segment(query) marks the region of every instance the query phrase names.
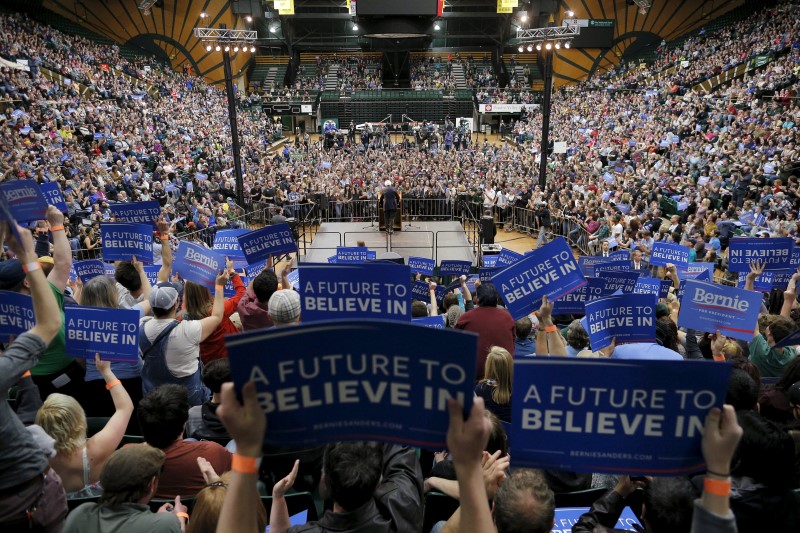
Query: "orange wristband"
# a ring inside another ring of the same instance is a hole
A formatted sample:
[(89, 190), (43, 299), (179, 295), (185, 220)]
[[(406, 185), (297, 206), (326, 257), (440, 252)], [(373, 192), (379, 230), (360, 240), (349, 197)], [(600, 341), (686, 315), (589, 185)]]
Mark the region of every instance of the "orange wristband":
[(232, 471), (244, 474), (257, 474), (259, 467), (259, 458), (249, 457), (234, 453), (232, 459)]
[(50, 229), (51, 232), (62, 231), (66, 230), (65, 229), (63, 225), (58, 225), (60, 226), (51, 226)]
[(37, 262), (25, 263), (22, 264), (22, 268), (23, 270), (26, 274), (37, 270), (41, 270), (40, 265), (37, 260)]
[(169, 235), (161, 235), (160, 238), (160, 240), (164, 241), (165, 240), (169, 240)]
[(726, 361), (725, 355), (719, 354), (721, 355), (713, 355), (712, 357), (714, 361)]
[(215, 285), (215, 290), (224, 290), (224, 286), (222, 285)]
[(706, 477), (704, 479), (704, 491), (712, 495), (726, 497), (730, 495), (731, 485), (731, 481), (729, 480), (725, 481), (713, 479)]
[(558, 330), (557, 326), (553, 325), (543, 328), (546, 333), (553, 333), (558, 331)]
[(107, 383), (105, 386), (107, 390), (111, 390), (114, 387), (118, 385), (121, 385), (121, 381), (118, 379), (116, 379), (112, 381)]
[(188, 522), (189, 518), (189, 514), (185, 512), (179, 512), (175, 513), (177, 517), (186, 519)]
[(22, 379), (26, 378), (31, 377), (31, 373), (30, 370), (28, 370), (19, 378)]

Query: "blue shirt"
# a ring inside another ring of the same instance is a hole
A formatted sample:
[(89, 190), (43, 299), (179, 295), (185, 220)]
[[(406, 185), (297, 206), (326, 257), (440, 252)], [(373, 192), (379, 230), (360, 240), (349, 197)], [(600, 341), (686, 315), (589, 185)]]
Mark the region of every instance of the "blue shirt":
[(631, 343), (617, 346), (611, 356), (612, 359), (649, 360), (683, 360), (683, 358), (679, 353), (655, 343)]
[(535, 356), (536, 344), (533, 340), (528, 338), (522, 339), (517, 338), (515, 341), (515, 346), (514, 357), (531, 357)]

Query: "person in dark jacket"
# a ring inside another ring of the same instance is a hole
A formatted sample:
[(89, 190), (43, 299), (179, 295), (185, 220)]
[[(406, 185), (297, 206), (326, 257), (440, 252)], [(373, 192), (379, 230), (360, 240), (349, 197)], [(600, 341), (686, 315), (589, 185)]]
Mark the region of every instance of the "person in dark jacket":
[(212, 392), (212, 397), (201, 405), (190, 408), (184, 436), (202, 440), (209, 440), (221, 443), (231, 439), (216, 413), (220, 403), (220, 392), (222, 384), (232, 380), (229, 360), (226, 358), (213, 360), (203, 368), (202, 381)]

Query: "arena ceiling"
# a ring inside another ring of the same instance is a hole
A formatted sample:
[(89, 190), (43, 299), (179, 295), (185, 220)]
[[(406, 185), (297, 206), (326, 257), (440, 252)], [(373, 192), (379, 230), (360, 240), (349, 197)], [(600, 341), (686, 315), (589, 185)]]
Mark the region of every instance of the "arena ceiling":
[[(358, 19), (359, 31), (353, 31), (354, 18), (349, 14), (345, 0), (294, 0), (295, 14), (286, 17), (274, 11), (272, 1), (262, 1), (263, 15), (248, 23), (244, 15), (233, 15), (233, 2), (225, 0), (160, 0), (146, 12), (138, 8), (142, 0), (42, 0), (43, 6), (120, 43), (162, 50), (177, 69), (187, 65), (214, 83), (223, 80), (221, 54), (207, 50), (191, 33), (196, 26), (256, 29), (259, 36), (258, 53), (266, 55), (289, 55), (295, 51), (363, 51), (437, 48), (455, 50), (496, 50), (501, 53), (516, 52), (515, 27), (539, 27), (564, 18), (567, 10), (573, 10), (576, 18), (615, 19), (614, 43), (610, 49), (557, 50), (554, 63), (556, 83), (577, 81), (617, 64), (624, 55), (642, 44), (674, 39), (743, 4), (746, 0), (648, 0), (652, 6), (643, 14), (633, 0), (520, 0), (514, 14), (496, 14), (497, 0), (445, 0), (443, 15), (414, 21), (413, 33), (424, 35), (413, 39), (366, 38), (363, 34), (378, 20)], [(233, 57), (233, 72), (238, 75), (246, 72), (252, 54), (240, 52)], [(528, 21), (521, 24), (518, 12), (524, 9), (529, 14)], [(406, 34), (413, 31), (401, 28)]]

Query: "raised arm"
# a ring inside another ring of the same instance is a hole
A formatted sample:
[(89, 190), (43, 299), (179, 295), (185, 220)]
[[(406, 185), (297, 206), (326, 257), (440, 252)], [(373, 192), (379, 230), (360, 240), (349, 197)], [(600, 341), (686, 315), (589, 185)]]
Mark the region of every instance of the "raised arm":
[[(539, 326), (537, 332), (537, 356), (548, 355), (563, 356), (567, 356), (565, 340), (552, 321), (552, 313), (553, 303), (549, 302), (547, 297), (543, 295), (541, 307), (537, 313), (539, 317)], [(546, 351), (541, 351), (540, 347), (544, 347)]]
[(151, 311), (151, 306), (149, 302), (149, 299), (152, 288), (145, 272), (143, 264), (134, 257), (136, 256), (132, 256), (132, 264), (139, 274), (143, 297), (141, 302), (136, 305), (141, 307), (144, 315), (148, 315)]
[(52, 236), (54, 248), (53, 258), (54, 262), (54, 266), (47, 278), (53, 285), (63, 292), (66, 287), (69, 280), (69, 275), (72, 265), (72, 251), (64, 227), (64, 215), (55, 207), (51, 205), (48, 208), (46, 216), (50, 231)]
[(289, 513), (285, 498), (285, 494), (287, 490), (291, 489), (296, 478), (299, 468), (299, 460), (296, 460), (292, 470), (287, 476), (274, 485), (272, 493), (272, 502), (270, 512), (270, 533), (284, 533), (291, 526)]
[(217, 276), (215, 284), (215, 295), (211, 315), (200, 320), (202, 329), (201, 336), (201, 341), (206, 339), (218, 327), (222, 320), (224, 313), (224, 286), (229, 279), (228, 271), (224, 271)]
[(800, 279), (800, 269), (795, 273), (788, 283), (787, 288), (784, 293), (784, 298), (781, 310), (780, 315), (791, 319), (791, 312), (797, 297), (796, 287), (798, 279)]
[(471, 293), (468, 288), (466, 281), (467, 277), (463, 274), (460, 279), (460, 286), (463, 294), (464, 300), (465, 301), (471, 301), (472, 297)]
[(159, 235), (161, 242), (161, 254), (162, 264), (158, 274), (158, 282), (169, 281), (169, 277), (171, 273), (172, 265), (172, 254), (170, 244), (170, 224), (165, 221), (162, 217), (158, 222)]
[(101, 361), (100, 354), (95, 355), (95, 366), (105, 381), (107, 389), (111, 395), (115, 409), (115, 413), (106, 424), (104, 428), (88, 440), (87, 446), (90, 459), (95, 467), (92, 471), (92, 479), (95, 481), (99, 479), (99, 475), (102, 470), (102, 466), (119, 445), (124, 435), (134, 409), (133, 403), (126, 390), (111, 370), (110, 361)]
[(746, 277), (745, 290), (755, 291), (754, 287), (755, 281), (763, 272), (765, 268), (766, 264), (763, 262), (756, 261), (749, 264), (750, 270)]
[(436, 294), (435, 292), (437, 285), (435, 282), (430, 281), (428, 284), (429, 288), (429, 295), (430, 299), (431, 311), (430, 316), (438, 316), (438, 305), (436, 299)]

